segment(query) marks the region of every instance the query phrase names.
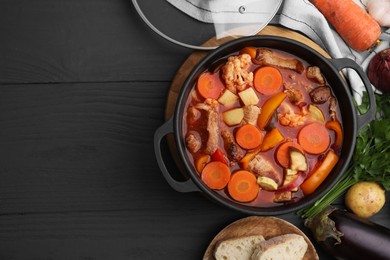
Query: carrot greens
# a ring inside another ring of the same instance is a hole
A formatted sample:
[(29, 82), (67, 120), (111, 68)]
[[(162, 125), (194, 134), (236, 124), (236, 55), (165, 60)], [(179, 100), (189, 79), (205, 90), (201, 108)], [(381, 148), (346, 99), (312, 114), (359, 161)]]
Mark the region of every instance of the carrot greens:
[[(363, 181), (369, 181), (376, 182), (382, 185), (386, 191), (390, 190), (390, 94), (376, 95), (378, 111), (376, 119), (371, 122), (358, 133), (354, 154), (350, 164), (347, 170), (339, 180), (322, 198), (318, 200), (312, 205), (297, 212), (303, 218), (311, 217), (316, 215), (345, 193), (349, 187), (358, 182)], [(367, 97), (365, 94), (361, 105), (357, 106), (359, 112), (364, 113), (367, 107)]]

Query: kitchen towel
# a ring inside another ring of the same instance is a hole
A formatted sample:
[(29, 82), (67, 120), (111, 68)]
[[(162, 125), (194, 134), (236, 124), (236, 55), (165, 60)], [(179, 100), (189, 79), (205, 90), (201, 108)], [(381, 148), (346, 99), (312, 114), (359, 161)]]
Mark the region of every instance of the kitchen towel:
[[(311, 4), (309, 0), (284, 0), (278, 11), (270, 23), (276, 25), (281, 25), (285, 27), (302, 33), (321, 46), (333, 58), (340, 58), (345, 57), (353, 60), (360, 65), (365, 71), (372, 57), (379, 51), (389, 47), (390, 35), (390, 28), (382, 28), (382, 34), (380, 38), (381, 44), (370, 51), (359, 52), (355, 51), (345, 44), (345, 43), (339, 35), (327, 21), (315, 6)], [(176, 7), (194, 18), (204, 22), (212, 22), (212, 18), (210, 15), (210, 9), (205, 9), (210, 7), (209, 3), (213, 2), (212, 11), (217, 12), (227, 7), (229, 3), (233, 3), (245, 6), (246, 2), (237, 0), (166, 0)], [(361, 80), (352, 69), (345, 69), (344, 73), (346, 74), (351, 86), (353, 86), (354, 96), (357, 102), (360, 103), (362, 94), (365, 88)], [(362, 2), (358, 0), (353, 0), (363, 8), (365, 8)], [(249, 2), (257, 2), (255, 0)]]
[(255, 34), (261, 29), (268, 24), (279, 8), (283, 0), (242, 0), (238, 1), (232, 0), (166, 0), (171, 4), (188, 15), (197, 20), (206, 23), (214, 23), (215, 33), (217, 39), (218, 39), (237, 34), (246, 36)]

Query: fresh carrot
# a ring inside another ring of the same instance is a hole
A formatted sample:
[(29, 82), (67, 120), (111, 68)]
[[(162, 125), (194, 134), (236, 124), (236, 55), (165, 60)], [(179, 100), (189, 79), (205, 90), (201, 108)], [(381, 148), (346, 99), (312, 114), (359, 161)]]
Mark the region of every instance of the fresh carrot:
[(336, 147), (336, 149), (341, 149), (342, 144), (343, 140), (343, 135), (341, 126), (340, 122), (336, 120), (331, 120), (333, 121), (329, 121), (325, 124), (326, 128), (327, 128), (334, 131), (336, 136), (336, 139), (334, 144)]
[(312, 154), (320, 154), (326, 151), (330, 144), (330, 136), (327, 129), (324, 125), (320, 123), (315, 122), (309, 124), (305, 126), (299, 131), (298, 136), (298, 142), (305, 152)]
[(234, 173), (233, 174), (228, 184), (228, 191), (231, 197), (235, 200), (241, 202), (249, 202), (255, 199), (259, 191), (259, 186), (256, 178), (254, 174), (245, 170), (241, 170)]
[(198, 173), (201, 173), (206, 164), (210, 161), (210, 156), (205, 154), (203, 155), (202, 155), (195, 160), (195, 166)]
[(209, 72), (204, 72), (206, 73), (201, 74), (197, 82), (197, 89), (200, 95), (204, 98), (210, 98), (217, 99), (220, 95), (224, 87), (223, 83), (219, 77), (218, 74), (213, 74)]
[(262, 130), (268, 125), (272, 117), (272, 116), (276, 110), (286, 97), (288, 95), (284, 92), (281, 92), (274, 95), (267, 100), (265, 102), (262, 106), (260, 115), (259, 116), (257, 122), (259, 127), (261, 131)]
[(287, 141), (278, 146), (278, 147), (275, 154), (277, 162), (282, 166), (282, 167), (287, 168), (290, 166), (290, 158), (289, 147), (294, 147), (298, 149), (299, 151), (303, 152), (303, 150), (301, 146), (297, 143), (293, 141)]
[(338, 33), (349, 46), (357, 51), (365, 51), (376, 44), (381, 34), (381, 29), (377, 22), (362, 8), (352, 0), (310, 0), (311, 3), (315, 5), (317, 9), (321, 12)]
[(273, 128), (273, 129), (266, 133), (266, 134), (264, 137), (264, 139), (260, 147), (261, 147), (261, 151), (266, 151), (273, 148), (281, 142), (284, 141), (284, 137), (278, 128)]
[(247, 54), (252, 58), (250, 59), (255, 59), (257, 54), (257, 49), (253, 47), (243, 47), (245, 48), (241, 49), (239, 53), (242, 54)]
[(219, 161), (215, 161), (208, 163), (203, 169), (201, 174), (201, 178), (206, 185), (210, 188), (219, 190), (225, 188), (228, 183), (230, 179), (230, 175), (231, 175), (229, 167), (225, 164)]
[(235, 135), (236, 139), (236, 141), (242, 148), (247, 149), (253, 149), (257, 147), (261, 144), (262, 140), (262, 135), (260, 131), (256, 126), (249, 124), (245, 124), (238, 129)]
[(324, 159), (321, 163), (300, 186), (301, 189), (305, 195), (308, 195), (314, 192), (326, 178), (332, 170), (338, 161), (338, 157), (336, 153), (335, 153), (331, 150), (329, 150)]
[(281, 89), (283, 82), (282, 74), (281, 74), (279, 70), (273, 67), (269, 66), (264, 66), (266, 67), (262, 67), (255, 71), (254, 78), (254, 86), (257, 91), (265, 95), (270, 95), (275, 94)]

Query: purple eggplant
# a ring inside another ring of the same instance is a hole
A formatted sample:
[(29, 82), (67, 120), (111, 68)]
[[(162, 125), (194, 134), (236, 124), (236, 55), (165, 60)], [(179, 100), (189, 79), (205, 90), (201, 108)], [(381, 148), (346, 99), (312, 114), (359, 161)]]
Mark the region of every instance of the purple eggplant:
[(323, 249), (337, 259), (352, 259), (357, 260), (362, 259), (366, 260), (371, 259), (379, 260), (384, 259), (390, 260), (390, 229), (365, 219), (360, 218), (353, 214), (345, 210), (329, 207), (319, 214), (311, 218), (305, 219), (305, 226), (310, 229), (315, 239)]

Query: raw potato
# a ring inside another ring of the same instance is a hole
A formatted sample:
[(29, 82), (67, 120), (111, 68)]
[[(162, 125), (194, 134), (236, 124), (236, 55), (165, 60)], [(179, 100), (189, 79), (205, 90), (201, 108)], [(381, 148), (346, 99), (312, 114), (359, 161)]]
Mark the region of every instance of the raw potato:
[(358, 216), (363, 218), (367, 218), (372, 216), (381, 210), (385, 203), (385, 191), (381, 186), (376, 183), (372, 182), (360, 182), (353, 185), (347, 192), (345, 198), (345, 203), (347, 208), (351, 211)]

